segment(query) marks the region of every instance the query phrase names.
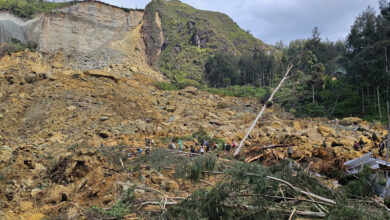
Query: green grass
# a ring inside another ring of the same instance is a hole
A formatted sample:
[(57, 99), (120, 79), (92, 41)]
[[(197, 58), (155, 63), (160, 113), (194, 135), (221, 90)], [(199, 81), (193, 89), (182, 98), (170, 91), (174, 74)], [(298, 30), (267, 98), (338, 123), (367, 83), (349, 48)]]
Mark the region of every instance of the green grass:
[(121, 219), (125, 216), (131, 212), (132, 205), (134, 198), (134, 187), (132, 187), (127, 190), (117, 202), (111, 207), (107, 209), (104, 209), (97, 206), (94, 206), (86, 211), (86, 215), (90, 218), (87, 219)]
[(6, 43), (10, 44), (9, 45), (9, 52), (18, 52), (23, 51), (28, 48), (31, 52), (32, 51), (36, 50), (37, 46), (37, 44), (30, 42), (26, 44), (21, 43), (20, 41), (16, 39), (12, 39), (12, 41)]
[(66, 2), (60, 2), (62, 3), (54, 2), (49, 2), (33, 0), (0, 0), (0, 10), (13, 12), (12, 13), (15, 15), (24, 18), (31, 18), (36, 14), (48, 12), (56, 8), (64, 6), (72, 3)]
[[(233, 54), (239, 55), (253, 52), (254, 48), (261, 50), (269, 50), (274, 51), (273, 48), (265, 44), (240, 28), (233, 20), (223, 13), (199, 10), (178, 1), (153, 0), (146, 8), (146, 13), (152, 16), (148, 19), (154, 19), (154, 12), (158, 11), (162, 21), (162, 26), (166, 43), (160, 56), (159, 65), (162, 72), (173, 80), (174, 76), (178, 82), (188, 79), (202, 83), (204, 82), (204, 66), (208, 58), (218, 51), (222, 51)], [(192, 38), (194, 34), (194, 30), (188, 30), (188, 24), (190, 21), (195, 22), (195, 26), (198, 33), (201, 37), (208, 37), (207, 41), (203, 47), (199, 48), (192, 43)]]
[(203, 88), (202, 90), (209, 92), (215, 93), (221, 95), (231, 96), (238, 97), (247, 97), (245, 98), (254, 97), (259, 99), (263, 99), (267, 97), (270, 93), (268, 88), (264, 87), (243, 86), (237, 86), (239, 85), (235, 86), (232, 86), (224, 88)]

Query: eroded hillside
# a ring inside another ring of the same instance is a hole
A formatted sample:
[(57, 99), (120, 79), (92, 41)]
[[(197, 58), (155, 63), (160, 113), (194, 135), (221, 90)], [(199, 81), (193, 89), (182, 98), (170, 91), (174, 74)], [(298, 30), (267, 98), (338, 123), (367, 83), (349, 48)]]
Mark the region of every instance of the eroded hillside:
[[(112, 158), (107, 152), (113, 151), (119, 146), (128, 146), (127, 152), (133, 147), (143, 146), (146, 137), (155, 139), (157, 148), (167, 148), (166, 138), (188, 136), (200, 130), (228, 142), (241, 139), (261, 106), (257, 100), (218, 96), (199, 91), (195, 88), (191, 87), (178, 91), (161, 91), (154, 87), (157, 77), (128, 72), (131, 64), (112, 65), (104, 70), (77, 71), (65, 66), (60, 56), (50, 61), (43, 59), (39, 53), (26, 51), (3, 57), (0, 61), (0, 122), (2, 146), (0, 150), (1, 186), (4, 190), (0, 192), (2, 214), (12, 219), (19, 215), (30, 219), (32, 216), (55, 215), (73, 216), (81, 213), (78, 209), (87, 209), (94, 205), (109, 206), (115, 203), (115, 195), (122, 192), (117, 182), (127, 182), (129, 173), (122, 172), (117, 158), (112, 165)], [(358, 157), (371, 150), (371, 137), (374, 132), (381, 138), (386, 134), (380, 125), (375, 125), (353, 118), (336, 121), (329, 121), (325, 119), (296, 119), (275, 105), (267, 112), (265, 117), (254, 130), (250, 136), (244, 157), (259, 159), (268, 165), (287, 158), (286, 149), (274, 149), (260, 151), (255, 147), (283, 143), (295, 144), (293, 158), (302, 162), (311, 162), (312, 169), (322, 173), (329, 173), (336, 167), (340, 167), (343, 161)], [(190, 185), (178, 185), (171, 174), (164, 175), (145, 170), (143, 174), (152, 182), (141, 183), (150, 187), (171, 192), (175, 195), (187, 195), (200, 186)], [(353, 142), (361, 137), (367, 144), (363, 150), (357, 151), (352, 149)], [(174, 185), (172, 189), (152, 178), (157, 175)], [(322, 143), (325, 138), (329, 148), (323, 148)], [(126, 153), (119, 151), (119, 155), (126, 157)], [(149, 210), (150, 206), (144, 206), (145, 211)], [(192, 141), (184, 144), (190, 146)], [(377, 148), (373, 153), (378, 155)]]
[[(154, 1), (143, 11), (122, 9), (97, 2), (86, 1), (62, 8), (26, 21), (9, 14), (1, 14), (0, 20), (1, 40), (6, 41), (14, 37), (23, 42), (33, 41), (38, 43), (38, 52), (27, 51), (3, 55), (0, 59), (0, 190), (0, 219), (40, 219), (44, 217), (56, 217), (68, 219), (93, 219), (89, 213), (96, 210), (104, 216), (106, 208), (129, 202), (120, 199), (130, 191), (138, 206), (120, 207), (126, 211), (117, 215), (128, 219), (149, 218), (155, 213), (165, 212), (165, 204), (174, 204), (196, 191), (216, 184), (223, 177), (215, 176), (203, 176), (200, 182), (192, 181), (186, 177), (203, 172), (199, 168), (196, 173), (181, 163), (193, 165), (195, 159), (188, 155), (189, 148), (200, 134), (206, 134), (217, 140), (229, 143), (240, 140), (262, 106), (258, 99), (221, 96), (201, 91), (192, 86), (176, 91), (160, 91), (155, 85), (166, 77), (154, 67), (159, 67), (178, 77), (198, 80), (205, 57), (221, 49), (238, 54), (260, 49), (273, 50), (240, 29), (234, 22), (219, 13), (203, 12), (175, 1)], [(290, 144), (295, 147), (291, 156), (294, 161), (309, 164), (310, 171), (327, 175), (336, 169), (341, 170), (343, 162), (360, 156), (372, 150), (375, 156), (379, 156), (378, 149), (372, 149), (374, 132), (381, 140), (388, 132), (379, 124), (369, 123), (358, 118), (347, 118), (340, 120), (329, 120), (325, 118), (295, 118), (276, 104), (269, 108), (246, 142), (245, 150), (237, 160), (231, 161), (233, 152), (218, 152), (217, 164), (228, 161), (228, 167), (235, 163), (260, 161), (267, 166), (286, 159), (288, 155), (285, 148), (265, 149), (260, 147), (278, 144)], [(174, 138), (184, 140), (184, 156), (178, 157), (158, 149), (167, 147)], [(157, 152), (158, 156), (135, 155), (138, 148), (145, 145), (145, 138), (153, 138), (155, 143), (150, 151)], [(366, 146), (358, 151), (353, 150), (353, 142), (360, 139), (366, 142)], [(183, 165), (184, 174), (175, 170), (179, 164)], [(207, 20), (199, 18), (210, 16)], [(325, 140), (327, 147), (322, 147)]]

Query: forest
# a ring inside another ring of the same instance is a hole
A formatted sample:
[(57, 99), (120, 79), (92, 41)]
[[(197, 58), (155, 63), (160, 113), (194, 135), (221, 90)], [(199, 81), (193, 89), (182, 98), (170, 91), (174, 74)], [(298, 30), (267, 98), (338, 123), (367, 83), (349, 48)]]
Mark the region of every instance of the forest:
[(380, 0), (378, 13), (371, 6), (357, 16), (345, 40), (334, 42), (322, 39), (320, 31), (317, 27), (314, 28), (310, 37), (306, 39), (297, 39), (286, 45), (281, 41), (277, 42), (274, 46), (281, 54), (267, 54), (260, 51), (250, 55), (236, 56), (224, 53), (220, 53), (208, 59), (205, 66), (205, 76), (211, 91), (228, 91), (234, 88), (245, 87), (262, 88), (264, 96), (270, 93), (269, 92), (281, 78), (285, 66), (294, 59), (298, 63), (292, 76), (276, 98), (275, 100), (296, 116), (321, 116), (334, 117), (359, 116), (369, 120), (387, 120), (387, 103), (389, 99), (388, 54), (390, 34), (390, 3), (384, 0)]

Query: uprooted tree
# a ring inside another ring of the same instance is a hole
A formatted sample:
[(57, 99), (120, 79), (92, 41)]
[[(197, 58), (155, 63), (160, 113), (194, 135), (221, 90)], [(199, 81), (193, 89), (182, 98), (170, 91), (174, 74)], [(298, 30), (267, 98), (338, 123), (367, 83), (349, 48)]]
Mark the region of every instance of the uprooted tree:
[(234, 156), (238, 156), (240, 153), (244, 145), (246, 140), (258, 121), (263, 115), (263, 114), (268, 106), (269, 108), (272, 104), (273, 99), (275, 95), (282, 86), (285, 81), (295, 74), (297, 74), (302, 70), (306, 69), (305, 67), (313, 65), (313, 59), (315, 59), (315, 57), (312, 53), (308, 52), (304, 52), (299, 56), (293, 59), (292, 60), (288, 65), (288, 67), (281, 80), (277, 87), (275, 88), (270, 96), (255, 119), (246, 133), (244, 137), (241, 141), (238, 148), (237, 149), (234, 153)]

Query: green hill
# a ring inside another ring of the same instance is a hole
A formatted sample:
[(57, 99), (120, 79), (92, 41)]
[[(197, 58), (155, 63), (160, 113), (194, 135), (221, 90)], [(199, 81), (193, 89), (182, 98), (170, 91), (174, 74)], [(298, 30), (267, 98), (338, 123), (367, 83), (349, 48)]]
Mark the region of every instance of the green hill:
[[(158, 66), (163, 73), (172, 79), (187, 84), (195, 84), (204, 80), (203, 76), (204, 72), (204, 65), (209, 56), (221, 51), (236, 55), (240, 55), (261, 50), (270, 51), (276, 51), (272, 47), (267, 45), (239, 27), (233, 20), (223, 13), (199, 10), (192, 7), (179, 1), (153, 0), (147, 6), (145, 10), (146, 18), (144, 31), (146, 38), (147, 50), (151, 64)], [(162, 38), (156, 19), (157, 14), (160, 18), (163, 34)], [(153, 55), (159, 52), (159, 45), (163, 46), (159, 57)]]

